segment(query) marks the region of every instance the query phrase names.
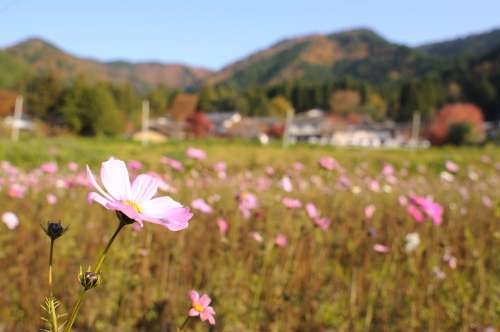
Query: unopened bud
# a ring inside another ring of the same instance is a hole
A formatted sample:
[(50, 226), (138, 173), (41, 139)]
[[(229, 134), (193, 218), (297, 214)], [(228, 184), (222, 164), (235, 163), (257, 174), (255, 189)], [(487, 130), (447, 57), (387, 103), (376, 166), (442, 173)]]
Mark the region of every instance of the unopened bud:
[(48, 236), (53, 240), (55, 240), (63, 235), (68, 229), (68, 227), (64, 227), (61, 223), (60, 221), (54, 222), (56, 221), (49, 221), (46, 226), (42, 226), (42, 228), (47, 235)]
[(90, 271), (83, 271), (81, 267), (80, 268), (79, 279), (80, 283), (82, 286), (86, 291), (90, 289), (94, 288), (100, 285), (101, 281), (101, 277), (99, 273), (97, 273)]

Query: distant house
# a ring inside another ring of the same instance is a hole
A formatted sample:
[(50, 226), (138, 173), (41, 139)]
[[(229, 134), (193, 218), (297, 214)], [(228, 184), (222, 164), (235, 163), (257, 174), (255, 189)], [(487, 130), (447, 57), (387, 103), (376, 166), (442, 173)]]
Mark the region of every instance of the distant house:
[(409, 125), (402, 125), (389, 121), (379, 123), (364, 119), (359, 115), (353, 114), (345, 116), (335, 115), (331, 115), (321, 110), (314, 109), (304, 113), (296, 115), (289, 126), (287, 134), (289, 142), (293, 143), (298, 142), (307, 142), (313, 144), (358, 147), (370, 147), (374, 148), (387, 147), (418, 146), (426, 146), (425, 141), (411, 141), (411, 129)]
[(242, 117), (239, 112), (235, 111), (222, 111), (220, 112), (214, 112), (206, 113), (206, 116), (212, 124), (212, 129), (210, 133), (216, 136), (228, 136), (229, 132), (233, 126), (237, 125), (241, 120), (242, 122)]
[(197, 95), (181, 93), (176, 95), (165, 115), (151, 120), (149, 122), (149, 130), (156, 132), (167, 137), (181, 138), (185, 138), (188, 127), (185, 121), (196, 112), (198, 108), (198, 103), (199, 99)]

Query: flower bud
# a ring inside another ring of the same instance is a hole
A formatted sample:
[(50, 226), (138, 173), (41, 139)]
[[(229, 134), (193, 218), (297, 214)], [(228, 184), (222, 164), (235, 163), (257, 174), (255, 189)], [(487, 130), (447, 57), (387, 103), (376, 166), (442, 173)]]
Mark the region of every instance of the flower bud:
[(90, 271), (85, 271), (80, 267), (79, 279), (80, 283), (82, 286), (86, 291), (90, 289), (94, 288), (100, 285), (101, 281), (101, 277), (99, 273), (97, 273)]
[(55, 240), (63, 235), (68, 229), (68, 227), (64, 227), (61, 223), (60, 221), (54, 222), (56, 221), (49, 221), (46, 226), (42, 226), (42, 228), (47, 235), (48, 236), (53, 240)]

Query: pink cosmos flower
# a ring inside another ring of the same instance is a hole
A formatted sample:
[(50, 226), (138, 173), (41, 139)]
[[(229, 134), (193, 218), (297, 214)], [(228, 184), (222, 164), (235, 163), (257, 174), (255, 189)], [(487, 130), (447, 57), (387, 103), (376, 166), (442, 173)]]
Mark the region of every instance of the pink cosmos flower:
[(191, 204), (192, 208), (200, 211), (203, 213), (208, 214), (212, 213), (213, 210), (211, 206), (207, 203), (206, 203), (204, 199), (200, 198), (193, 200)]
[(14, 198), (22, 198), (26, 194), (27, 188), (24, 186), (20, 184), (14, 184), (10, 186), (7, 193), (9, 197)]
[(327, 170), (334, 170), (338, 165), (338, 164), (335, 159), (334, 159), (330, 157), (322, 157), (319, 162), (319, 165), (323, 168)]
[(424, 219), (422, 214), (418, 209), (416, 206), (410, 204), (410, 205), (407, 206), (407, 212), (418, 222), (423, 222)]
[(394, 167), (390, 164), (384, 164), (382, 172), (383, 175), (387, 177), (387, 176), (391, 176), (394, 175)]
[(15, 229), (19, 224), (19, 220), (17, 216), (12, 212), (5, 212), (4, 214), (3, 212), (2, 219), (3, 223), (11, 230)]
[(327, 230), (331, 223), (331, 220), (327, 218), (317, 218), (313, 220), (316, 226), (322, 230), (324, 231)]
[(67, 166), (70, 171), (75, 172), (79, 169), (79, 165), (75, 162), (71, 161), (73, 162), (69, 162)]
[(183, 167), (182, 163), (180, 161), (166, 157), (164, 156), (165, 157), (161, 157), (160, 162), (169, 166), (175, 170), (178, 171), (182, 171)]
[(130, 169), (135, 170), (139, 170), (143, 168), (143, 164), (139, 161), (135, 160), (129, 160), (127, 164)]
[(445, 164), (446, 169), (450, 172), (455, 173), (459, 171), (459, 166), (455, 163), (453, 161), (448, 160)]
[(366, 206), (364, 210), (365, 217), (368, 219), (371, 219), (373, 216), (376, 210), (376, 208), (373, 204), (369, 204), (371, 205)]
[(439, 204), (435, 202), (430, 198), (419, 196), (413, 195), (409, 198), (412, 200), (412, 203), (419, 207), (432, 221), (436, 225), (440, 225), (442, 222), (443, 207)]
[(188, 222), (191, 218), (192, 214), (189, 210), (168, 196), (153, 198), (157, 191), (158, 185), (158, 181), (153, 177), (147, 174), (142, 174), (136, 177), (132, 184), (130, 182), (128, 171), (124, 162), (110, 157), (108, 161), (102, 163), (100, 177), (106, 191), (99, 185), (89, 167), (87, 165), (87, 173), (90, 183), (98, 191), (89, 193), (89, 199), (98, 203), (108, 209), (117, 211), (122, 213), (142, 227), (144, 221), (161, 225), (172, 231), (178, 231), (188, 227)]
[(53, 195), (55, 194), (47, 194), (46, 197), (48, 204), (53, 205), (57, 203), (57, 196)]
[(42, 164), (40, 167), (40, 169), (44, 172), (49, 174), (53, 174), (57, 172), (58, 167), (57, 163), (53, 162), (49, 162)]
[(308, 215), (311, 219), (315, 219), (320, 217), (320, 214), (318, 210), (314, 204), (312, 203), (307, 203), (305, 207)]
[(280, 247), (284, 247), (288, 245), (288, 241), (286, 236), (285, 235), (280, 233), (280, 234), (277, 235), (275, 239), (275, 244)]
[(377, 243), (373, 247), (374, 251), (378, 252), (379, 253), (387, 253), (389, 251), (389, 247), (385, 245)]
[(202, 160), (206, 159), (206, 152), (200, 149), (190, 147), (186, 150), (186, 154), (189, 158), (197, 160)]
[(206, 294), (204, 294), (200, 297), (199, 293), (195, 290), (191, 290), (189, 294), (190, 298), (192, 302), (192, 307), (189, 311), (188, 315), (191, 317), (199, 316), (203, 322), (208, 320), (210, 325), (215, 325), (215, 320), (214, 315), (216, 314), (214, 310), (210, 305), (211, 301), (210, 297)]
[(302, 204), (300, 200), (287, 197), (283, 197), (282, 202), (282, 203), (286, 208), (293, 209), (301, 208), (302, 206)]
[(217, 225), (221, 234), (222, 235), (224, 236), (227, 232), (229, 227), (227, 222), (222, 218), (218, 218), (216, 222), (217, 222)]
[(239, 208), (244, 218), (246, 219), (250, 218), (251, 214), (251, 211), (257, 208), (258, 206), (257, 200), (255, 196), (251, 193), (247, 192), (242, 192), (238, 194)]
[(296, 171), (300, 172), (304, 170), (305, 166), (300, 162), (295, 162), (293, 163), (293, 167)]
[(293, 190), (293, 186), (291, 181), (289, 177), (288, 176), (284, 176), (281, 181), (280, 183), (283, 190), (287, 192), (291, 192)]
[(250, 233), (252, 237), (255, 241), (260, 243), (263, 242), (263, 238), (261, 234), (257, 232), (256, 233), (255, 231)]

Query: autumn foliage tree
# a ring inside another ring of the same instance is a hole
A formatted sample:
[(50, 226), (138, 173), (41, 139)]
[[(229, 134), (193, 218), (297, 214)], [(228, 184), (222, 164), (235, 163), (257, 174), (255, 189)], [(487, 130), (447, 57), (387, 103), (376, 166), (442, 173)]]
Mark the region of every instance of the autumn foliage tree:
[[(467, 103), (457, 103), (455, 104), (448, 104), (444, 106), (434, 118), (431, 124), (429, 132), (429, 138), (433, 144), (444, 144), (450, 142), (450, 134), (452, 134), (454, 143), (464, 143), (465, 141), (476, 140), (483, 135), (483, 116), (481, 110), (473, 104)], [(463, 137), (463, 139), (456, 137), (459, 131)], [(467, 130), (464, 128), (470, 128)]]
[(190, 134), (194, 135), (196, 137), (201, 137), (207, 135), (212, 127), (212, 124), (205, 114), (201, 112), (193, 112), (188, 116), (186, 120), (187, 128)]

